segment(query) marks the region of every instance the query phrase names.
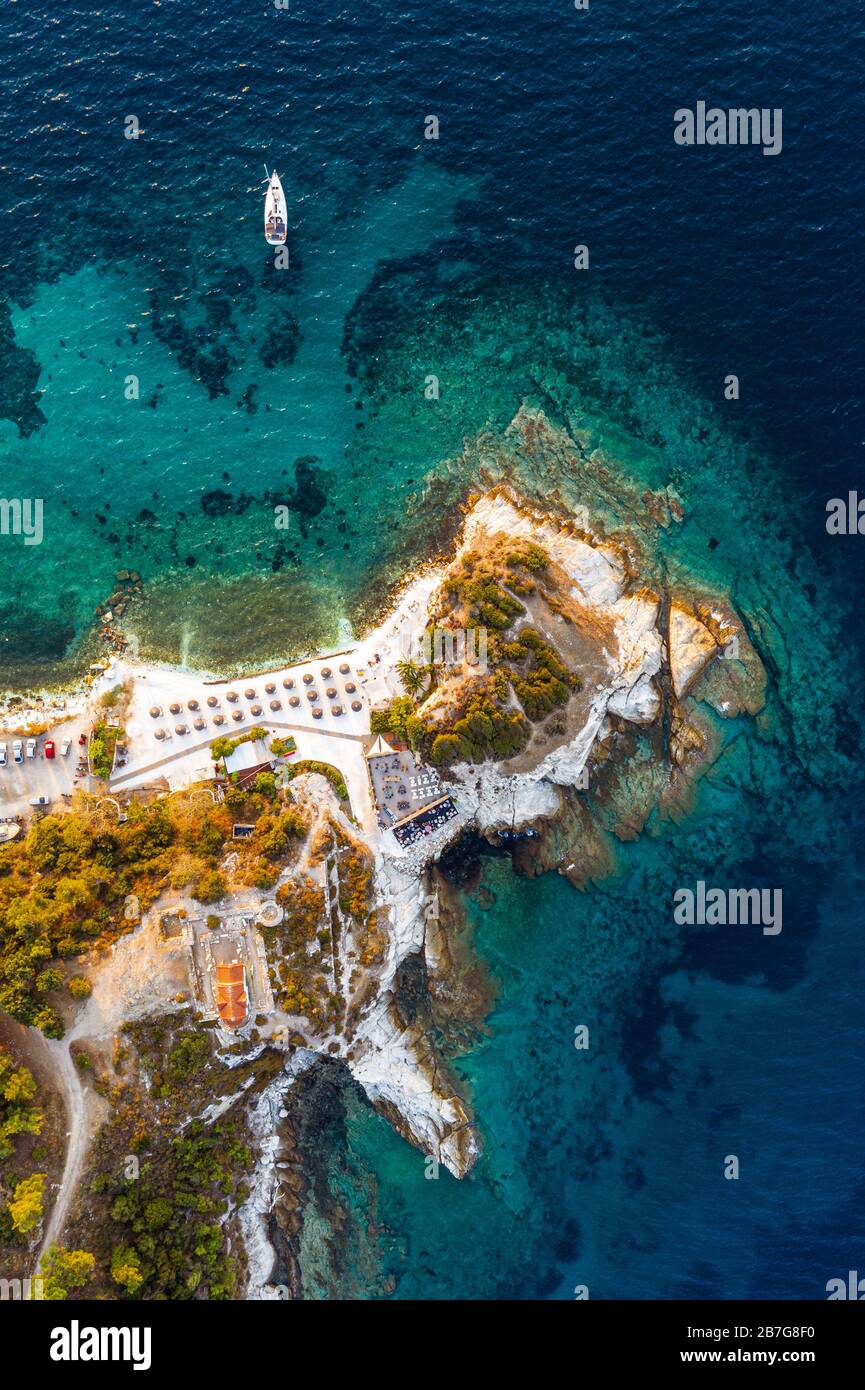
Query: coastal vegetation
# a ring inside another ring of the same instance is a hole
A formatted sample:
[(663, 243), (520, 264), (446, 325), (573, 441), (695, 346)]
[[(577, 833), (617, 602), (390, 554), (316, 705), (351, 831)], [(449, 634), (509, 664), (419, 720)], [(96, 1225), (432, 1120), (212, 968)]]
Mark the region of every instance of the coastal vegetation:
[(159, 1016), (124, 1025), (111, 1070), (99, 1075), (96, 1085), (111, 1105), (110, 1118), (96, 1140), (81, 1216), (72, 1233), (77, 1237), (86, 1230), (92, 1251), (88, 1274), (97, 1296), (142, 1299), (227, 1299), (237, 1295), (239, 1266), (229, 1256), (232, 1214), (247, 1195), (245, 1180), (254, 1163), (243, 1116), (233, 1111), (212, 1123), (193, 1117), (215, 1098), (232, 1092), (239, 1084), (265, 1085), (283, 1063), (275, 1051), (231, 1069), (214, 1051), (212, 1033), (177, 1016)]
[(35, 1101), (36, 1085), (34, 1078), (27, 1068), (17, 1066), (7, 1049), (0, 1047), (0, 1167), (10, 1157), (14, 1149), (14, 1141), (18, 1135), (27, 1133), (39, 1135), (45, 1117)]
[[(392, 733), (407, 743), (414, 746), (412, 735), (415, 731), (411, 726), (410, 722), (415, 716), (416, 707), (414, 699), (409, 695), (395, 697), (387, 706), (371, 710), (371, 733), (376, 734)], [(423, 732), (422, 720), (417, 731)]]
[[(256, 826), (250, 840), (234, 843), (239, 881), (269, 888), (277, 879), (280, 865), (289, 859), (308, 827), (303, 810), (289, 802), (270, 777), (266, 787), (256, 786), (247, 793), (232, 787), (219, 805), (199, 788), (146, 802), (130, 801), (125, 822), (109, 821), (96, 800), (80, 794), (67, 814), (46, 816), (33, 824), (25, 838), (4, 846), (0, 855), (0, 1008), (21, 1022), (39, 1027), (48, 1037), (62, 1037), (63, 1025), (56, 997), (67, 979), (63, 962), (104, 946), (135, 928), (125, 909), (131, 899), (142, 913), (166, 890), (189, 891), (203, 903), (215, 902), (225, 894), (230, 884), (219, 864), (236, 818)], [(67, 988), (73, 999), (85, 998), (89, 983), (80, 971), (71, 975)]]
[(119, 726), (101, 721), (94, 725), (90, 735), (89, 748), (90, 767), (94, 776), (104, 779), (109, 777), (113, 769), (116, 746), (123, 732)]
[(0, 1248), (19, 1244), (41, 1221), (45, 1174), (36, 1172), (27, 1173), (28, 1162), (26, 1152), (29, 1147), (32, 1160), (38, 1161), (45, 1153), (25, 1144), (27, 1136), (40, 1136), (46, 1117), (38, 1102), (36, 1082), (32, 1074), (26, 1067), (18, 1065), (7, 1049), (0, 1046)]
[(209, 1129), (195, 1119), (182, 1136), (177, 1136), (148, 1153), (144, 1147), (139, 1175), (131, 1181), (115, 1169), (106, 1175), (102, 1190), (111, 1199), (103, 1240), (111, 1242), (107, 1263), (116, 1292), (133, 1297), (185, 1299), (204, 1296), (216, 1299), (230, 1298), (235, 1290), (235, 1272), (225, 1250), (225, 1240), (220, 1222), (242, 1174), (250, 1170), (253, 1158), (231, 1118)]
[(270, 980), (278, 1006), (287, 1013), (305, 1017), (313, 1031), (319, 1031), (329, 1020), (331, 1012), (328, 1006), (326, 973), (330, 954), (329, 945), (318, 940), (318, 934), (325, 919), (325, 895), (320, 885), (304, 873), (290, 878), (277, 889), (276, 897), (285, 912), (283, 922), (277, 926), (262, 928), (270, 963)]
[(81, 1288), (86, 1285), (94, 1269), (95, 1257), (86, 1250), (74, 1250), (53, 1244), (42, 1257), (40, 1268), (43, 1281), (42, 1297), (47, 1301), (65, 1301), (70, 1291)]
[(43, 1216), (43, 1199), (46, 1173), (34, 1173), (17, 1184), (8, 1205), (8, 1210), (13, 1231), (25, 1236), (41, 1223)]
[(424, 686), (427, 676), (424, 667), (411, 659), (402, 659), (396, 663), (396, 668), (404, 688), (410, 696), (415, 696)]
[(267, 739), (267, 731), (260, 726), (256, 726), (234, 737), (226, 736), (217, 737), (211, 745), (211, 755), (214, 762), (223, 761), (244, 743)]
[(103, 692), (98, 698), (97, 707), (101, 713), (91, 729), (88, 752), (91, 772), (98, 777), (106, 780), (112, 772), (117, 744), (125, 737), (123, 725), (132, 691), (131, 683), (127, 681)]
[(424, 729), (424, 741), (429, 741), (429, 759), (435, 766), (446, 766), (455, 761), (479, 762), (491, 758), (502, 759), (517, 755), (528, 742), (530, 731), (526, 720), (517, 709), (509, 708), (497, 696), (501, 687), (493, 684), (490, 692), (476, 692), (467, 698), (461, 709), (457, 709), (450, 718)]
[[(558, 611), (548, 554), (539, 545), (496, 536), (479, 548), (464, 552), (445, 575), (425, 645), (432, 659), (426, 670), (413, 661), (403, 661), (398, 666), (405, 693), (371, 714), (372, 733), (392, 734), (435, 765), (514, 758), (529, 742), (533, 725), (538, 724), (581, 688), (580, 675), (569, 669), (557, 649), (532, 625), (529, 605)], [(479, 632), (483, 632), (486, 659), (480, 662), (476, 645)]]
[(335, 871), (335, 889), (326, 894), (319, 878), (306, 871), (290, 877), (277, 888), (276, 897), (285, 912), (282, 924), (262, 929), (268, 950), (271, 986), (280, 1009), (304, 1018), (313, 1033), (342, 1027), (346, 1009), (342, 959), (343, 947), (365, 967), (372, 967), (383, 959), (387, 938), (381, 919), (373, 908), (373, 860), (364, 844), (346, 831), (332, 816), (325, 816), (317, 823), (308, 845), (308, 866), (313, 871), (324, 865), (328, 883)]

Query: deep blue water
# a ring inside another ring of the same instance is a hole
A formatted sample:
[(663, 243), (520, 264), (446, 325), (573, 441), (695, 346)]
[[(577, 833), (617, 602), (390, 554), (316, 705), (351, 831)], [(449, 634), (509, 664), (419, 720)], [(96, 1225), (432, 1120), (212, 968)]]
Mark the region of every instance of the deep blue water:
[[(387, 389), (360, 437), (339, 351), (346, 324), (359, 322), (365, 366), (399, 350), (401, 294), (411, 310), (413, 364), (444, 313), (484, 309), (502, 289), (536, 293), (554, 315), (575, 289), (574, 244), (590, 245), (592, 288), (617, 315), (659, 332), (659, 397), (669, 368), (761, 448), (773, 467), (779, 532), (807, 553), (812, 628), (797, 631), (793, 664), (807, 673), (810, 644), (841, 615), (844, 632), (819, 670), (820, 699), (846, 728), (847, 773), (818, 786), (793, 749), (779, 788), (741, 781), (698, 806), (687, 850), (674, 834), (628, 850), (616, 887), (579, 896), (557, 878), (523, 885), (494, 865), (494, 905), (470, 904), (478, 947), (502, 985), (489, 1040), (462, 1059), (488, 1152), (470, 1183), (424, 1183), (420, 1161), (365, 1108), (349, 1118), (346, 1143), (378, 1188), (379, 1215), (394, 1235), (387, 1256), (403, 1296), (569, 1296), (580, 1281), (596, 1296), (819, 1296), (828, 1278), (863, 1265), (862, 910), (848, 767), (860, 760), (862, 538), (828, 538), (824, 501), (862, 484), (862, 88), (852, 60), (864, 23), (853, 1), (594, 0), (587, 15), (561, 0), (346, 5), (295, 0), (286, 14), (265, 3), (53, 4), (21, 0), (0, 17), (0, 437), (6, 478), (30, 479), (83, 510), (48, 557), (0, 553), (2, 613), (59, 612), (53, 659), (68, 655), (118, 562), (133, 560), (170, 595), (158, 611), (181, 651), (197, 641), (188, 586), (209, 564), (236, 577), (260, 565), (254, 507), (229, 523), (201, 521), (202, 487), (276, 488), (298, 455), (324, 460), (329, 509), (288, 558), (292, 622), (349, 616), (369, 574), (391, 560), (406, 494), (482, 417), (493, 371), (469, 348), (445, 423), (423, 424)], [(790, 919), (776, 950), (723, 936), (652, 954), (645, 924), (663, 925), (662, 904), (645, 883), (680, 882), (718, 864), (731, 882), (783, 882)], [(244, 325), (270, 312), (257, 188), (264, 162), (278, 167), (288, 192), (294, 278), (284, 300), (302, 335), (295, 368), (263, 369)], [(672, 141), (673, 111), (697, 103), (783, 108), (784, 151), (680, 149)], [(624, 350), (612, 372), (601, 333), (586, 396), (625, 428), (634, 427), (642, 366)], [(607, 1058), (579, 1074), (568, 1041), (578, 1009), (593, 1009), (612, 989)], [(97, 368), (121, 372), (132, 353), (161, 403), (131, 425)], [(229, 353), (189, 364), (146, 321), (175, 307), (187, 343)], [(718, 1154), (742, 1152), (740, 1183), (718, 1181)], [(104, 490), (112, 494), (116, 528), (92, 518)], [(723, 377), (740, 376), (742, 401), (723, 406)], [(126, 114), (139, 115), (142, 139), (122, 139)], [(227, 589), (213, 609), (235, 632)], [(439, 116), (440, 140), (422, 139), (426, 115)], [(515, 342), (521, 325), (502, 320), (499, 343)], [(241, 398), (252, 382), (262, 408), (253, 415)], [(807, 582), (790, 563), (790, 590)]]
[[(808, 476), (838, 469), (860, 441), (853, 405), (861, 397), (855, 324), (863, 198), (858, 138), (864, 99), (852, 57), (864, 26), (858, 7), (846, 0), (821, 9), (817, 34), (811, 0), (741, 5), (724, 0), (675, 0), (662, 6), (626, 0), (577, 13), (567, 4), (445, 3), (353, 6), (295, 0), (286, 14), (265, 3), (194, 7), (179, 2), (63, 6), (28, 1), (4, 10), (0, 177), (4, 281), (26, 293), (38, 271), (56, 274), (88, 256), (131, 254), (146, 261), (194, 255), (212, 235), (198, 216), (201, 196), (217, 237), (231, 235), (221, 218), (246, 196), (235, 175), (242, 164), (256, 180), (262, 159), (279, 158), (303, 225), (305, 206), (333, 196), (332, 216), (344, 220), (372, 191), (398, 183), (417, 155), (486, 182), (483, 199), (468, 206), (459, 222), (477, 263), (506, 278), (534, 272), (570, 278), (572, 244), (587, 241), (597, 267), (616, 294), (650, 306), (656, 321), (673, 333), (708, 393), (728, 369), (743, 376), (745, 407)], [(785, 150), (777, 159), (741, 151), (680, 150), (671, 139), (673, 110), (701, 98), (719, 105), (782, 106)], [(123, 117), (137, 111), (146, 135), (138, 142), (120, 139)], [(439, 142), (421, 142), (422, 121), (432, 111), (442, 122)]]

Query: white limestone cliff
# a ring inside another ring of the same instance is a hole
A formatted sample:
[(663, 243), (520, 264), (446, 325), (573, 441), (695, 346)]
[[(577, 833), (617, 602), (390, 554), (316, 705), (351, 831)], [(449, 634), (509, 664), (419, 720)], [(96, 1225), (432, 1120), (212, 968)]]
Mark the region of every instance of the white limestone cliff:
[[(513, 500), (502, 488), (481, 497), (466, 516), (456, 556), (487, 535), (501, 534), (538, 543), (573, 583), (572, 593), (583, 613), (613, 634), (603, 651), (606, 669), (591, 695), (583, 725), (568, 740), (522, 772), (510, 772), (497, 763), (458, 764), (451, 768), (460, 815), (441, 836), (403, 852), (386, 841), (375, 853), (378, 900), (390, 908), (391, 931), (388, 955), (377, 1000), (360, 1023), (347, 1065), (370, 1098), (409, 1140), (461, 1177), (469, 1171), (482, 1149), (465, 1103), (419, 1029), (402, 1021), (394, 992), (397, 973), (403, 960), (424, 948), (426, 899), (422, 884), (425, 869), (440, 856), (445, 844), (470, 828), (481, 834), (526, 830), (560, 814), (563, 787), (580, 786), (595, 742), (607, 729), (610, 714), (638, 724), (651, 723), (660, 713), (661, 697), (657, 682), (666, 647), (676, 696), (686, 691), (719, 648), (715, 637), (694, 613), (676, 601), (671, 606), (667, 635), (659, 630), (661, 603), (659, 595), (630, 581), (624, 555), (610, 542), (592, 535), (586, 518), (578, 536), (562, 523)], [(436, 596), (435, 575), (426, 574), (423, 598), (431, 608)]]

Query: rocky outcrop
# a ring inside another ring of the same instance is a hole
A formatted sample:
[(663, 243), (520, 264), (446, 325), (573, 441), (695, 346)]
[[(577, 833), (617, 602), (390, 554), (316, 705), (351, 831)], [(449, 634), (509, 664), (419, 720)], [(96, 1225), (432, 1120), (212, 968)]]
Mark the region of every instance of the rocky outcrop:
[[(639, 563), (646, 555), (645, 536), (620, 533), (610, 540), (587, 513), (568, 518), (542, 512), (502, 485), (475, 500), (466, 515), (456, 556), (495, 537), (531, 541), (545, 550), (561, 622), (574, 623), (592, 656), (581, 671), (586, 680), (576, 728), (570, 714), (565, 738), (543, 737), (511, 763), (456, 764), (450, 771), (460, 815), (456, 834), (469, 830), (510, 849), (516, 871), (529, 876), (556, 868), (579, 888), (614, 871), (616, 840), (636, 839), (655, 810), (676, 817), (687, 807), (696, 776), (717, 755), (718, 741), (690, 694), (702, 680), (704, 697), (724, 716), (760, 707), (762, 669), (737, 617), (724, 603), (701, 596), (665, 593), (655, 577), (640, 574)], [(390, 908), (391, 932), (388, 959), (377, 998), (361, 1020), (347, 1061), (371, 1100), (409, 1140), (462, 1177), (481, 1151), (467, 1101), (429, 1039), (429, 1018), (405, 1000), (428, 995), (426, 977), (406, 996), (407, 962), (424, 960), (431, 971), (448, 969), (449, 955), (437, 924), (428, 932), (428, 902), (421, 883), (434, 854), (416, 846), (407, 856), (383, 840), (376, 859), (377, 895)], [(634, 501), (649, 524), (664, 526), (678, 519), (676, 498), (653, 494)], [(437, 591), (430, 585), (429, 608), (434, 611)]]
[(350, 1068), (372, 1102), (403, 1136), (460, 1178), (473, 1167), (481, 1151), (480, 1141), (469, 1111), (419, 1022), (405, 1025), (393, 995), (389, 994), (376, 1004)]
[(423, 955), (430, 897), (426, 889), (423, 861), (407, 867), (399, 858), (379, 852), (376, 861), (376, 890), (379, 901), (389, 907), (390, 932), (388, 953), (377, 997), (363, 1015), (346, 1055), (348, 1066), (370, 1100), (407, 1139), (461, 1178), (470, 1170), (482, 1149), (468, 1108), (446, 1066), (427, 1037), (422, 1020), (401, 1005), (400, 975), (408, 958)]
[(675, 598), (669, 605), (667, 638), (669, 663), (674, 691), (678, 698), (684, 696), (710, 659), (717, 654), (719, 647), (717, 639), (691, 608)]

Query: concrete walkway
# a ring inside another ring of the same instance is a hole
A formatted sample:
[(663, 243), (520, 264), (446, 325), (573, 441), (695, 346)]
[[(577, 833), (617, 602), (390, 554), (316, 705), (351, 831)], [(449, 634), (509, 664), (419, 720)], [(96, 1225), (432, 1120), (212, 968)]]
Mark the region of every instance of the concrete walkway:
[[(345, 780), (354, 817), (367, 831), (372, 831), (375, 823), (363, 745), (366, 736), (330, 729), (320, 730), (304, 725), (268, 720), (256, 725), (271, 733), (289, 732), (296, 735), (297, 751), (293, 758), (294, 762), (311, 761), (327, 763), (336, 768)], [(110, 788), (114, 791), (146, 783), (167, 768), (175, 767), (182, 774), (177, 785), (195, 780), (194, 775), (197, 770), (203, 780), (212, 776), (212, 763), (208, 751), (218, 735), (211, 734), (205, 741), (184, 746), (160, 758), (122, 771), (111, 779)], [(203, 753), (207, 764), (196, 769), (193, 761)], [(280, 761), (280, 766), (291, 766), (291, 761)]]
[[(120, 787), (127, 781), (145, 774), (149, 775), (156, 770), (190, 755), (204, 750), (208, 750), (220, 735), (212, 734), (204, 742), (186, 744), (178, 750), (152, 762), (112, 776), (110, 783), (112, 789)], [(267, 723), (253, 726), (268, 729), (282, 729), (305, 734), (312, 733), (319, 734), (318, 730), (312, 729), (307, 725), (298, 725), (268, 721)], [(321, 732), (320, 737), (343, 739), (354, 742), (363, 742), (364, 735), (350, 734), (331, 730)]]

